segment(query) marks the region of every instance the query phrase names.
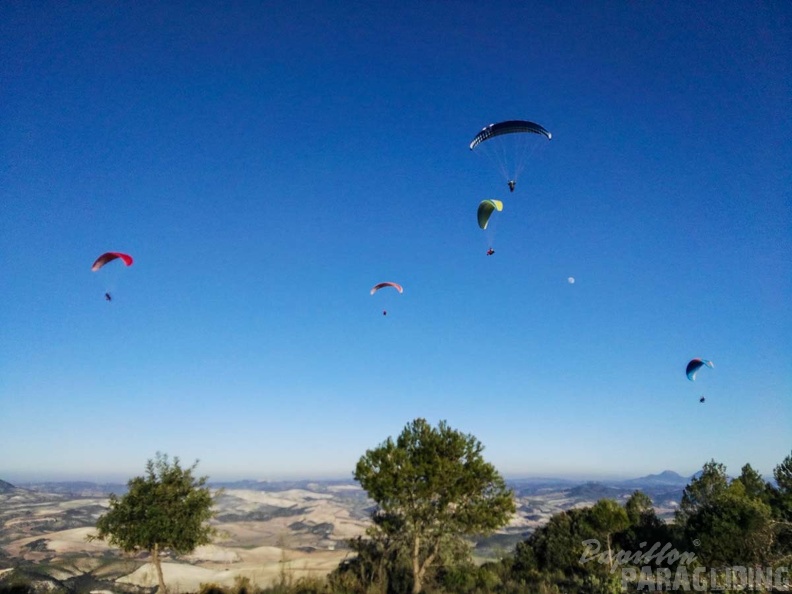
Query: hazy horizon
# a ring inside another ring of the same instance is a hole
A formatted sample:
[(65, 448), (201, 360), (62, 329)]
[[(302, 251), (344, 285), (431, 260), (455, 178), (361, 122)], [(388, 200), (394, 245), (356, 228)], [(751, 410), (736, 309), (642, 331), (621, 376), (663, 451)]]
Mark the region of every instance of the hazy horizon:
[[(124, 475), (116, 473), (94, 474), (33, 472), (29, 473), (0, 472), (0, 480), (15, 484), (86, 482), (100, 484), (125, 484), (131, 478), (145, 474), (143, 466), (139, 471)], [(669, 470), (684, 478), (689, 478), (701, 468), (688, 473), (679, 472), (672, 469), (665, 469), (641, 474), (605, 473), (571, 473), (541, 474), (519, 473), (501, 473), (506, 481), (532, 480), (584, 481), (616, 481), (629, 480), (659, 474)], [(200, 463), (196, 471), (199, 476), (209, 475), (209, 483), (250, 481), (254, 482), (304, 482), (308, 481), (335, 482), (356, 482), (350, 473), (346, 476), (335, 473), (307, 475), (303, 473), (274, 475), (263, 478), (251, 476), (214, 474), (203, 472)], [(762, 475), (771, 478), (773, 473)]]

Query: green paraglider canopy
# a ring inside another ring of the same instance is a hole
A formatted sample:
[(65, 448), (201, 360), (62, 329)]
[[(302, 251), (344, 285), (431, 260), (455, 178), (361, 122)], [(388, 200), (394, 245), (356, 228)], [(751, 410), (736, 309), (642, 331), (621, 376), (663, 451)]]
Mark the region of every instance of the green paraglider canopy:
[(490, 218), (493, 212), (496, 211), (501, 212), (503, 208), (503, 204), (502, 201), (493, 199), (486, 199), (479, 203), (477, 214), (478, 225), (482, 229), (486, 229)]

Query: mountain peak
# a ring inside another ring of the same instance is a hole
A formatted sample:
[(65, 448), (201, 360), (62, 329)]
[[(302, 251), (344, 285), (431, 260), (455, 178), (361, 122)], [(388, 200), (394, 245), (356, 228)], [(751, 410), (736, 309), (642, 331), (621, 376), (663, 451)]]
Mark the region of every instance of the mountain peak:
[(685, 477), (674, 471), (670, 470), (665, 470), (657, 474), (651, 474), (638, 478), (627, 480), (622, 484), (639, 485), (666, 486), (685, 486), (689, 481), (691, 477)]
[(0, 493), (5, 493), (16, 490), (16, 487), (10, 483), (6, 482), (7, 481), (0, 480)]
[(665, 470), (660, 473), (655, 475), (649, 475), (650, 477), (657, 478), (680, 479), (684, 479), (686, 478), (674, 471), (670, 470)]

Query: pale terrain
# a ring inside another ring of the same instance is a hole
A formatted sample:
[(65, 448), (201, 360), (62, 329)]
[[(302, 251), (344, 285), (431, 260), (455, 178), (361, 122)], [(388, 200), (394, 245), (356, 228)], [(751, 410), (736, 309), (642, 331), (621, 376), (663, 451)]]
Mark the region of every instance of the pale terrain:
[[(213, 523), (220, 533), (212, 545), (201, 547), (190, 555), (165, 558), (163, 565), (165, 580), (176, 592), (195, 592), (203, 584), (233, 585), (236, 577), (246, 577), (259, 586), (271, 585), (279, 580), (294, 580), (308, 575), (325, 576), (352, 553), (346, 544), (347, 540), (365, 533), (373, 503), (357, 485), (340, 482), (336, 483), (302, 483), (297, 486), (247, 482), (227, 485), (217, 500), (217, 516)], [(127, 555), (101, 541), (87, 541), (98, 517), (107, 510), (107, 496), (97, 496), (97, 487), (83, 484), (70, 487), (45, 485), (28, 485), (26, 489), (9, 486), (0, 492), (0, 569), (18, 566), (67, 582), (83, 578), (107, 582), (108, 586), (120, 589), (125, 585), (152, 587), (156, 585), (156, 575), (145, 554), (134, 556)], [(516, 543), (555, 514), (568, 508), (593, 504), (598, 499), (606, 496), (624, 500), (632, 490), (628, 485), (615, 489), (597, 484), (544, 484), (537, 481), (514, 485), (519, 510), (507, 527), (491, 537), (478, 541), (474, 554), (479, 560), (496, 558), (510, 552)], [(653, 495), (658, 513), (667, 515), (672, 512), (682, 488), (668, 485)], [(122, 494), (124, 487), (118, 486), (117, 494)]]

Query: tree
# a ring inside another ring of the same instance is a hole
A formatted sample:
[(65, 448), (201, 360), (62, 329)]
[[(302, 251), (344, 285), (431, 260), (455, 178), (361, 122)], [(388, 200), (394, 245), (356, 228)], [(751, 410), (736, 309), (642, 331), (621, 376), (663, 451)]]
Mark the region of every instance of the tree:
[(620, 592), (621, 586), (618, 573), (611, 572), (614, 560), (608, 544), (629, 522), (626, 511), (614, 500), (603, 499), (590, 508), (573, 508), (553, 515), (547, 523), (537, 529), (524, 541), (517, 544), (511, 566), (511, 578), (528, 586), (528, 592), (560, 592), (569, 591), (592, 594)]
[(391, 521), (375, 525), (375, 530), (388, 531), (391, 537), (407, 554), (411, 562), (414, 594), (421, 592), (427, 572), (445, 551), (456, 549), (465, 536), (489, 533), (506, 524), (516, 509), (513, 494), (495, 468), (482, 458), (483, 445), (471, 435), (466, 435), (452, 429), (442, 420), (436, 429), (420, 418), (408, 424), (394, 443), (390, 437), (378, 447), (368, 451), (357, 463), (354, 477), (379, 507), (373, 514), (387, 516)]
[(718, 566), (754, 565), (766, 563), (769, 559), (774, 540), (771, 522), (771, 511), (769, 505), (759, 500), (747, 497), (743, 486), (736, 478), (726, 491), (688, 517), (685, 530), (689, 542), (697, 541), (696, 553), (704, 565), (709, 567)]
[(789, 562), (792, 558), (792, 453), (774, 468), (773, 475), (777, 486), (767, 485), (768, 495), (774, 520), (777, 540), (775, 544), (774, 557), (780, 562)]
[(768, 496), (766, 483), (760, 474), (752, 468), (750, 464), (745, 464), (741, 470), (741, 475), (735, 480), (742, 484), (744, 488), (746, 497), (763, 501), (768, 501)]
[(788, 495), (792, 495), (792, 453), (774, 468), (773, 475), (776, 481), (779, 490)]
[(788, 524), (792, 523), (792, 453), (773, 469), (773, 476), (777, 486), (768, 485), (773, 502), (774, 512), (776, 518)]
[(167, 593), (159, 554), (167, 550), (179, 554), (191, 553), (198, 546), (210, 543), (215, 530), (207, 524), (213, 516), (212, 508), (215, 502), (206, 483), (208, 477), (194, 478), (193, 473), (198, 461), (186, 470), (182, 468), (177, 457), (170, 463), (166, 454), (156, 453), (156, 460), (147, 461), (145, 477), (135, 477), (128, 482), (128, 492), (121, 498), (111, 493), (109, 505), (110, 510), (97, 520), (97, 534), (93, 534), (88, 538), (104, 540), (126, 552), (148, 551), (156, 569), (160, 593)]
[[(629, 526), (618, 535), (618, 544), (622, 550), (633, 552), (644, 549), (648, 543), (650, 548), (654, 543), (669, 543), (676, 544), (672, 526), (667, 524), (657, 516), (650, 498), (644, 493), (640, 491), (634, 491), (625, 503), (625, 511), (629, 520)], [(659, 561), (657, 565), (664, 565)], [(661, 561), (665, 562), (665, 556)]]
[(769, 499), (760, 476), (747, 463), (742, 469), (741, 476), (729, 482), (725, 466), (712, 460), (704, 465), (702, 473), (685, 488), (677, 518), (688, 545), (696, 546), (696, 554), (705, 566), (759, 564), (769, 560), (774, 543), (771, 506), (763, 500)]
[(613, 535), (626, 529), (630, 524), (627, 512), (614, 499), (600, 499), (589, 511), (589, 523), (598, 536), (604, 536), (607, 547), (607, 551), (608, 569), (611, 570), (613, 565), (612, 544)]
[(588, 519), (589, 508), (573, 508), (553, 515), (548, 522), (534, 531), (525, 541), (518, 543), (515, 549), (514, 571), (518, 577), (529, 582), (541, 572), (548, 575), (557, 574), (567, 580), (585, 574), (589, 569), (580, 561), (586, 552), (585, 542), (595, 536)]
[(676, 513), (676, 522), (683, 526), (687, 519), (725, 493), (728, 487), (728, 479), (725, 465), (712, 461), (705, 463), (700, 475), (692, 480), (690, 484), (685, 487), (680, 504), (680, 508)]

